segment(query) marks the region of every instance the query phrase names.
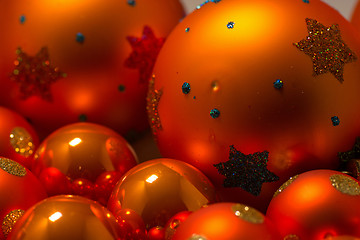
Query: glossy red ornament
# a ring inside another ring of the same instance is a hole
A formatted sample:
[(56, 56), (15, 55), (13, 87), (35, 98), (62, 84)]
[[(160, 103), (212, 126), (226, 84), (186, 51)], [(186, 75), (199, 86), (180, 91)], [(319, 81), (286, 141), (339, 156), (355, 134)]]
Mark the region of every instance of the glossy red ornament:
[(2, 43), (0, 47), (0, 79), (2, 86), (0, 93), (0, 104), (16, 110), (31, 120), (41, 136), (43, 138), (63, 125), (86, 120), (108, 126), (124, 135), (142, 131), (148, 127), (146, 119), (145, 101), (148, 79), (152, 73), (153, 64), (165, 38), (185, 14), (179, 0), (160, 0), (152, 3), (146, 0), (126, 1), (109, 0), (105, 4), (103, 0), (85, 1), (69, 1), (55, 0), (50, 2), (45, 0), (30, 3), (24, 0), (10, 2), (2, 1), (0, 5), (0, 24), (2, 31)]
[(140, 216), (140, 215), (135, 212), (134, 210), (128, 209), (121, 209), (121, 210), (117, 212), (116, 218), (120, 227), (122, 235), (121, 234), (122, 239), (131, 240), (147, 240), (146, 230), (144, 222)]
[(47, 197), (45, 190), (37, 178), (27, 169), (18, 163), (10, 159), (0, 157), (0, 225), (0, 240), (4, 240), (12, 230), (15, 223), (24, 213), (28, 208)]
[(120, 240), (120, 231), (115, 218), (107, 209), (97, 202), (79, 196), (61, 195), (46, 199), (29, 208), (19, 220), (8, 238), (10, 240), (27, 240), (34, 239), (43, 240), (66, 239), (89, 240), (93, 239), (116, 240)]
[(215, 240), (219, 239), (226, 240), (232, 240), (236, 239), (247, 240), (259, 239), (266, 240), (280, 240), (280, 237), (274, 228), (272, 223), (261, 213), (255, 209), (239, 203), (216, 203), (196, 211), (191, 214), (179, 227), (176, 231), (172, 239), (177, 240), (191, 239), (198, 240), (206, 239), (209, 240)]
[(294, 235), (301, 239), (316, 240), (343, 235), (350, 235), (356, 237), (360, 237), (360, 186), (357, 180), (345, 174), (331, 170), (313, 170), (293, 177), (281, 186), (274, 196), (269, 205), (266, 216), (272, 220), (282, 237)]
[(170, 218), (175, 214), (181, 211), (193, 211), (218, 200), (212, 183), (198, 170), (192, 166), (184, 162), (172, 159), (161, 158), (144, 162), (129, 170), (117, 184), (114, 189), (108, 201), (108, 208), (116, 217), (121, 209), (131, 209), (141, 216), (145, 223), (146, 229), (159, 226), (163, 227)]
[(157, 227), (151, 227), (153, 228), (149, 229), (148, 234), (148, 239), (151, 240), (165, 240), (165, 230), (164, 228), (160, 226), (155, 226)]
[(167, 240), (171, 240), (176, 230), (188, 217), (192, 212), (190, 211), (183, 211), (176, 214), (168, 220), (168, 221), (165, 225), (165, 239)]
[(24, 117), (17, 113), (9, 109), (0, 106), (0, 156), (6, 157), (18, 162), (24, 166), (28, 168), (31, 166), (31, 161), (34, 153), (36, 149), (39, 145), (39, 140), (37, 134), (32, 126)]
[(137, 164), (137, 158), (135, 153), (132, 148), (124, 138), (114, 131), (106, 127), (97, 124), (89, 123), (75, 123), (63, 127), (54, 132), (45, 139), (41, 144), (35, 154), (32, 170), (41, 180), (50, 195), (67, 194), (74, 194), (84, 196), (98, 201), (105, 205), (107, 204), (107, 200), (111, 193), (113, 188), (122, 175)]
[(158, 56), (148, 94), (148, 109), (149, 119), (162, 156), (182, 160), (196, 167), (207, 175), (217, 188), (223, 201), (241, 202), (265, 211), (274, 191), (291, 176), (310, 169), (325, 168), (335, 169), (338, 165), (338, 153), (351, 149), (355, 138), (360, 135), (360, 102), (355, 100), (360, 90), (360, 45), (359, 36), (348, 21), (335, 10), (321, 1), (307, 1), (227, 0), (223, 1), (210, 1), (183, 19), (171, 33)]

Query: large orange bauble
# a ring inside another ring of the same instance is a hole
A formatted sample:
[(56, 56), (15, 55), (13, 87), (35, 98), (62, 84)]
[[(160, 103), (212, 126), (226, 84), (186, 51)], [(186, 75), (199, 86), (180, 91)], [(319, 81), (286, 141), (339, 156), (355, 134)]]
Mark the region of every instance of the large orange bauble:
[(154, 133), (163, 156), (182, 160), (192, 164), (206, 174), (218, 188), (225, 200), (243, 202), (263, 211), (276, 188), (290, 176), (309, 169), (324, 168), (336, 168), (338, 164), (338, 152), (350, 150), (360, 131), (360, 103), (357, 99), (360, 88), (360, 44), (359, 37), (350, 24), (335, 10), (320, 1), (309, 1), (224, 0), (209, 2), (186, 17), (171, 33), (158, 56), (148, 94), (148, 111)]
[(101, 0), (85, 0), (69, 1), (57, 0), (0, 2), (0, 27), (2, 34), (0, 50), (0, 79), (1, 83), (0, 104), (14, 109), (31, 120), (42, 138), (63, 125), (83, 120), (99, 123), (110, 127), (124, 134), (141, 131), (147, 128), (145, 101), (148, 80), (156, 57), (164, 39), (183, 16), (183, 8), (178, 0), (161, 0), (154, 2), (143, 0), (130, 1), (124, 0), (111, 0), (105, 2)]

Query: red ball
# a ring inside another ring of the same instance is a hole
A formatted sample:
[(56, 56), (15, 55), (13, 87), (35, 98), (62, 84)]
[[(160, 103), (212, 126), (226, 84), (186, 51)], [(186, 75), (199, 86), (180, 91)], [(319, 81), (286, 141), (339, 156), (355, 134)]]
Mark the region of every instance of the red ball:
[(357, 180), (345, 174), (331, 170), (314, 170), (294, 176), (282, 186), (278, 190), (269, 204), (266, 216), (272, 220), (282, 237), (293, 235), (297, 235), (300, 239), (315, 240), (321, 240), (327, 237), (343, 235), (349, 235), (360, 238), (360, 186)]
[(165, 240), (165, 229), (163, 227), (159, 226), (155, 227), (151, 227), (153, 228), (149, 229), (148, 234), (148, 239), (151, 240)]
[(46, 193), (43, 187), (36, 177), (27, 169), (18, 163), (6, 158), (0, 158), (0, 223), (2, 227), (0, 233), (0, 240), (4, 240), (9, 233), (11, 232), (13, 227), (16, 222), (24, 213), (27, 209), (41, 200), (47, 197)]
[(31, 163), (33, 155), (36, 149), (39, 145), (39, 140), (37, 134), (30, 123), (21, 115), (9, 109), (0, 106), (0, 117), (1, 121), (0, 128), (0, 155), (4, 157), (9, 158), (19, 163), (28, 168), (31, 167)]
[(167, 240), (171, 240), (176, 230), (188, 217), (192, 212), (193, 211), (182, 211), (172, 216), (165, 225), (165, 239)]
[(147, 240), (147, 238), (145, 224), (140, 215), (138, 214), (133, 210), (124, 208), (118, 211), (115, 216), (117, 220), (120, 227), (121, 235), (122, 239), (135, 240)]
[(228, 240), (232, 240), (236, 239), (247, 240), (259, 239), (264, 240), (280, 240), (279, 234), (275, 230), (273, 225), (268, 218), (267, 218), (260, 212), (255, 209), (239, 203), (216, 203), (196, 211), (191, 214), (179, 227), (176, 231), (172, 239), (175, 240), (194, 239), (219, 240), (217, 239)]

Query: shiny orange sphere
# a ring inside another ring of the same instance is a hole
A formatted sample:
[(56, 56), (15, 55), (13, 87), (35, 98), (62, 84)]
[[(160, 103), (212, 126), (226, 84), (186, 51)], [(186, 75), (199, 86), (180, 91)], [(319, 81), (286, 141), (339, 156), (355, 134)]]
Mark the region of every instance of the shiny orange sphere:
[(268, 207), (266, 215), (274, 224), (280, 233), (282, 237), (294, 235), (301, 239), (314, 240), (320, 240), (343, 235), (348, 235), (356, 237), (360, 237), (360, 188), (359, 181), (345, 174), (331, 170), (313, 170), (295, 176), (282, 185), (275, 194)]
[[(217, 2), (211, 1), (189, 15), (176, 27), (168, 38), (158, 57), (148, 95), (148, 112), (161, 154), (166, 157), (182, 160), (193, 165), (206, 174), (219, 190), (223, 200), (244, 202), (261, 210), (265, 209), (274, 191), (289, 177), (297, 173), (316, 168), (336, 168), (338, 164), (338, 152), (350, 150), (356, 137), (360, 135), (360, 102), (356, 100), (360, 89), (360, 38), (348, 22), (337, 11), (320, 1), (307, 1), (225, 0)], [(234, 167), (241, 161), (243, 167)], [(226, 162), (234, 168), (224, 167)]]
[(119, 231), (116, 220), (112, 214), (105, 208), (98, 203), (82, 197), (67, 195), (63, 195), (45, 199), (27, 210), (19, 220), (8, 238), (10, 240), (28, 240), (32, 239), (47, 240), (69, 239), (86, 240), (94, 239), (119, 240)]
[(235, 240), (233, 239), (250, 240), (258, 239), (267, 240), (280, 240), (280, 236), (273, 227), (272, 223), (261, 213), (255, 209), (245, 205), (237, 203), (216, 203), (196, 211), (187, 217), (186, 219), (179, 227), (176, 231), (172, 239), (177, 240), (193, 239), (200, 240), (204, 239), (209, 240), (215, 240), (219, 239), (226, 240)]
[[(43, 184), (48, 187), (48, 192), (54, 192), (52, 195), (61, 194), (76, 194), (90, 197), (97, 200), (107, 198), (101, 202), (106, 203), (109, 196), (116, 183), (126, 172), (137, 164), (137, 158), (135, 153), (129, 144), (124, 138), (114, 131), (101, 125), (90, 123), (75, 123), (63, 127), (57, 130), (47, 137), (40, 145), (35, 154), (32, 169), (33, 172), (43, 180)], [(112, 184), (111, 188), (106, 184)], [(97, 194), (98, 190), (101, 194)], [(64, 187), (69, 185), (69, 188)]]
[(184, 12), (179, 0), (161, 0), (154, 2), (146, 0), (127, 1), (109, 0), (105, 2), (101, 0), (86, 0), (68, 1), (58, 0), (29, 2), (25, 0), (18, 1), (0, 1), (0, 23), (2, 34), (0, 50), (0, 79), (2, 86), (0, 93), (0, 104), (14, 109), (31, 120), (43, 138), (61, 126), (86, 119), (112, 128), (123, 134), (142, 131), (147, 128), (145, 100), (148, 78), (150, 76), (155, 59), (164, 39), (183, 16)]
[(133, 168), (124, 175), (123, 179), (118, 182), (108, 202), (108, 208), (116, 217), (123, 208), (132, 209), (142, 217), (145, 223), (147, 229), (159, 226), (164, 227), (167, 221), (178, 212), (187, 210), (194, 211), (209, 203), (217, 201), (217, 199), (213, 185), (199, 170), (188, 164), (177, 160), (161, 158), (144, 162)]

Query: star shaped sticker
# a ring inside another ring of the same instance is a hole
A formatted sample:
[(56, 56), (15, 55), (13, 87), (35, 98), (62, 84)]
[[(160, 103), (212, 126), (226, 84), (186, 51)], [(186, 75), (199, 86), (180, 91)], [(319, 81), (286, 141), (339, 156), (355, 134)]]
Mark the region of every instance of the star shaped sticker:
[(313, 64), (314, 75), (318, 75), (323, 74), (329, 72), (333, 74), (337, 80), (338, 80), (342, 83), (344, 81), (343, 76), (344, 65), (357, 60), (357, 57), (353, 51), (346, 45), (342, 39), (340, 32), (339, 26), (335, 24), (329, 27), (325, 26), (313, 19), (306, 18), (306, 22), (309, 35), (304, 39), (299, 42), (293, 45), (311, 57)]
[(66, 77), (66, 74), (60, 71), (58, 67), (53, 67), (51, 64), (47, 47), (43, 47), (35, 56), (30, 56), (27, 54), (19, 47), (16, 51), (17, 57), (14, 63), (15, 67), (10, 76), (10, 78), (14, 81), (19, 85), (20, 95), (21, 99), (26, 99), (32, 96), (39, 96), (45, 100), (50, 101), (52, 100), (52, 97), (50, 89), (52, 83), (56, 82), (60, 78)]
[(147, 107), (146, 107), (148, 115), (148, 119), (154, 135), (156, 135), (158, 130), (162, 130), (162, 127), (159, 114), (158, 111), (158, 106), (160, 99), (162, 95), (162, 90), (156, 90), (154, 86), (155, 81), (155, 77), (154, 74), (149, 82), (149, 88), (146, 100), (147, 100)]
[(360, 159), (360, 137), (357, 137), (353, 146), (352, 149), (345, 152), (338, 152), (338, 158), (339, 158), (341, 162), (345, 162), (346, 163), (353, 159)]
[(132, 48), (132, 51), (130, 55), (125, 61), (124, 63), (126, 67), (139, 70), (140, 76), (139, 81), (142, 83), (146, 83), (150, 79), (155, 62), (159, 52), (166, 38), (156, 38), (152, 30), (149, 26), (145, 26), (143, 30), (142, 36), (141, 38), (130, 36), (127, 37), (127, 39), (130, 44)]
[(230, 147), (229, 160), (225, 162), (214, 164), (220, 174), (225, 176), (223, 184), (224, 187), (240, 187), (244, 190), (256, 196), (260, 195), (262, 184), (266, 182), (273, 182), (279, 180), (279, 177), (274, 174), (267, 169), (268, 156), (269, 152), (266, 151), (262, 152), (256, 152), (252, 154), (246, 155), (236, 150), (232, 144)]

